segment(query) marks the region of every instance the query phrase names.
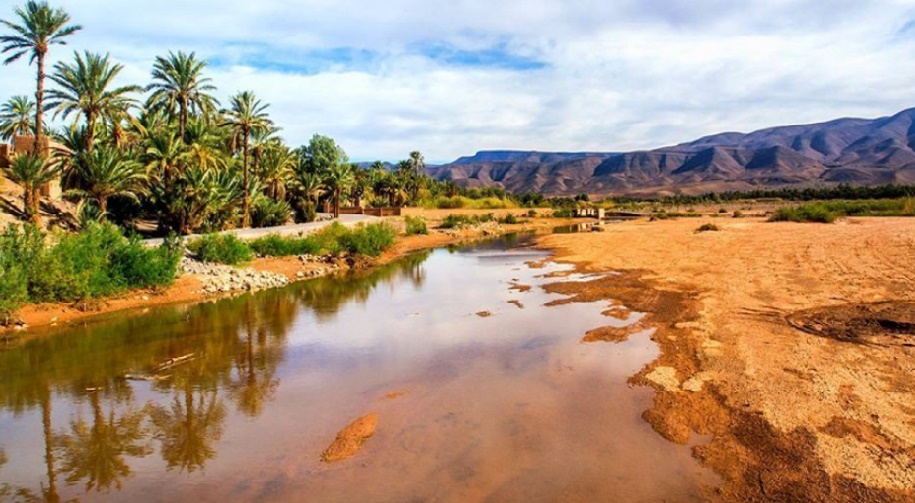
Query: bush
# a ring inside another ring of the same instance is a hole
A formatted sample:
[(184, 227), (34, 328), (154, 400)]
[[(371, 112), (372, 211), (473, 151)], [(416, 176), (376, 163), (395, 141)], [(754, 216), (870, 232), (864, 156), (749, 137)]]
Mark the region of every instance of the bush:
[(170, 285), (175, 279), (178, 265), (183, 255), (183, 247), (181, 241), (173, 235), (169, 235), (159, 247), (151, 249), (144, 245), (141, 239), (137, 236), (130, 237), (125, 246), (118, 248), (111, 256), (112, 266), (125, 281), (128, 287), (157, 287)]
[(561, 208), (563, 209), (558, 209), (553, 212), (553, 218), (572, 218), (574, 215), (572, 208)]
[(196, 255), (202, 261), (232, 265), (236, 265), (248, 262), (253, 258), (253, 250), (245, 243), (232, 234), (207, 234), (188, 243), (188, 249)]
[(735, 210), (733, 213), (733, 218), (740, 218), (744, 217), (744, 216), (743, 212), (739, 210)]
[(257, 201), (252, 209), (251, 218), (253, 227), (273, 227), (286, 224), (289, 220), (293, 212), (291, 206), (285, 201), (275, 201), (269, 198), (264, 197)]
[(717, 225), (710, 223), (706, 223), (698, 227), (695, 231), (695, 233), (699, 233), (711, 231), (720, 231), (720, 229)]
[(727, 209), (722, 207), (718, 211), (719, 214), (726, 214), (728, 212)]
[(474, 215), (470, 216), (466, 215), (452, 214), (447, 215), (438, 228), (446, 229), (461, 228), (479, 224), (495, 221), (494, 215), (490, 213), (491, 214), (479, 215)]
[(366, 225), (361, 225), (352, 230), (348, 230), (340, 236), (340, 245), (343, 249), (351, 254), (356, 254), (377, 257), (386, 249), (395, 243), (396, 231), (389, 223), (383, 222), (379, 223)]
[(182, 252), (180, 243), (171, 237), (159, 248), (147, 248), (137, 236), (129, 239), (122, 236), (116, 227), (110, 224), (90, 224), (77, 234), (58, 235), (55, 242), (48, 244), (45, 234), (30, 225), (21, 230), (10, 225), (0, 238), (0, 318), (7, 320), (22, 302), (77, 301), (117, 293), (126, 289), (164, 286), (173, 283)]
[(505, 217), (498, 219), (499, 223), (504, 224), (515, 224), (519, 223), (519, 221), (515, 215), (509, 213), (504, 216)]
[(786, 221), (799, 222), (832, 223), (837, 218), (836, 214), (832, 212), (824, 205), (819, 202), (795, 207), (781, 208), (768, 220), (774, 222)]
[(419, 217), (405, 216), (406, 232), (407, 235), (417, 235), (421, 234), (423, 235), (428, 234), (427, 224), (423, 218)]
[(533, 218), (537, 216), (537, 211), (533, 209), (532, 209), (527, 212), (527, 216), (531, 218)]
[(310, 254), (317, 254), (320, 250), (316, 239), (295, 237), (283, 237), (276, 234), (272, 234), (252, 241), (248, 243), (249, 247), (257, 254), (263, 256), (268, 256), (279, 257)]

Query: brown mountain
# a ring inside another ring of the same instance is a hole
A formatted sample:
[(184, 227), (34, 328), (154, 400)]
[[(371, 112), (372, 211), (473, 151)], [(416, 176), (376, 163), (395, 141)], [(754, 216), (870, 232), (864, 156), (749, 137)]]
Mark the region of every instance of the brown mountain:
[(691, 142), (654, 150), (623, 153), (598, 152), (564, 153), (511, 151), (484, 151), (441, 166), (427, 168), (431, 177), (440, 180), (450, 180), (467, 187), (498, 186), (515, 193), (538, 192), (549, 195), (594, 194), (658, 194), (675, 192), (694, 193), (792, 185), (825, 185), (839, 183), (870, 185), (893, 183), (915, 184), (915, 109), (909, 109), (892, 116), (876, 119), (843, 119), (817, 124), (768, 128), (747, 134), (731, 132), (707, 136)]

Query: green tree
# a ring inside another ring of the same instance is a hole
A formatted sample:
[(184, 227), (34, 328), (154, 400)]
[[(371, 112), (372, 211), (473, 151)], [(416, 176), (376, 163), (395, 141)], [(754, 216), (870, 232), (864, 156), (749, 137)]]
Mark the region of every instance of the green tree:
[(55, 65), (55, 73), (50, 77), (59, 87), (49, 92), (48, 108), (56, 108), (55, 117), (58, 113), (65, 119), (72, 113), (82, 113), (85, 121), (87, 139), (86, 143), (88, 152), (92, 151), (95, 138), (95, 131), (98, 121), (103, 120), (109, 123), (118, 123), (128, 109), (136, 103), (128, 94), (142, 91), (141, 87), (133, 85), (113, 87), (113, 82), (124, 66), (110, 63), (108, 54), (103, 55), (85, 52), (84, 57), (76, 52), (74, 64), (59, 62)]
[(78, 162), (75, 166), (75, 175), (78, 180), (78, 188), (70, 191), (84, 198), (92, 198), (97, 204), (103, 220), (106, 216), (108, 199), (113, 196), (120, 196), (137, 199), (136, 193), (142, 182), (146, 180), (146, 174), (140, 163), (136, 162), (115, 149), (107, 146), (101, 146), (86, 156), (84, 162)]
[(5, 176), (22, 187), (25, 211), (31, 222), (36, 226), (40, 226), (40, 219), (39, 208), (41, 187), (55, 179), (59, 173), (59, 163), (48, 162), (48, 158), (32, 153), (17, 155), (11, 162), (9, 166), (3, 169)]
[(267, 150), (263, 156), (260, 177), (266, 187), (267, 193), (273, 200), (278, 201), (285, 198), (286, 188), (298, 163), (297, 157), (295, 153), (285, 146), (277, 144)]
[(28, 96), (20, 95), (11, 97), (7, 102), (0, 106), (0, 139), (7, 141), (12, 140), (15, 136), (28, 134), (29, 132), (34, 130), (34, 123), (32, 117), (35, 107), (34, 103)]
[(305, 167), (300, 158), (293, 174), (293, 185), (296, 191), (299, 195), (303, 204), (299, 205), (305, 217), (305, 221), (314, 221), (319, 196), (323, 188), (322, 180), (318, 173), (311, 171)]
[(218, 102), (209, 93), (217, 89), (210, 83), (212, 79), (202, 76), (207, 62), (198, 60), (193, 52), (189, 54), (180, 51), (176, 54), (171, 52), (165, 57), (160, 56), (156, 58), (152, 73), (153, 82), (145, 89), (152, 92), (147, 102), (147, 107), (153, 110), (164, 110), (172, 117), (178, 119), (178, 137), (185, 142), (185, 134), (190, 115), (194, 113), (206, 113), (214, 110)]
[(331, 194), (333, 203), (333, 214), (334, 218), (339, 218), (340, 200), (343, 193), (350, 187), (354, 180), (354, 173), (351, 165), (346, 162), (341, 162), (332, 165), (323, 171), (323, 176), (324, 184), (328, 189)]
[(269, 105), (261, 103), (251, 91), (245, 91), (237, 94), (231, 98), (230, 108), (225, 112), (228, 120), (228, 125), (232, 126), (238, 138), (242, 140), (242, 166), (244, 191), (242, 213), (242, 227), (250, 227), (250, 211), (251, 199), (248, 164), (249, 156), (249, 140), (253, 131), (268, 129), (272, 124), (265, 111)]
[(62, 8), (52, 9), (47, 2), (28, 0), (24, 8), (16, 8), (15, 12), (19, 19), (20, 24), (0, 19), (1, 23), (14, 32), (14, 34), (0, 36), (0, 44), (4, 45), (0, 54), (11, 53), (4, 61), (5, 65), (14, 62), (27, 53), (31, 55), (29, 62), (37, 64), (34, 134), (35, 140), (32, 152), (38, 154), (42, 138), (43, 128), (45, 59), (51, 45), (66, 45), (65, 38), (80, 30), (80, 25), (68, 25), (70, 17)]

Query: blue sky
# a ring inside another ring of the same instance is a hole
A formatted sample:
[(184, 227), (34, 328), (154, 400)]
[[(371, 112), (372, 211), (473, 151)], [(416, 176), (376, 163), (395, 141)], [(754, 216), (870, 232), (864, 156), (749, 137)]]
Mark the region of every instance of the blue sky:
[[(502, 149), (615, 151), (659, 147), (722, 131), (748, 131), (773, 125), (822, 121), (844, 116), (877, 117), (915, 105), (915, 1), (660, 0), (488, 1), (393, 0), (385, 2), (315, 0), (306, 2), (214, 0), (175, 2), (136, 2), (101, 0), (67, 0), (66, 9), (84, 28), (66, 48), (55, 47), (50, 59), (70, 58), (74, 49), (107, 52), (125, 66), (122, 83), (146, 83), (154, 56), (173, 50), (193, 51), (210, 63), (209, 71), (222, 99), (239, 90), (252, 90), (267, 103), (287, 142), (298, 146), (316, 132), (333, 136), (354, 159), (398, 159), (419, 148), (432, 161), (446, 161), (484, 149)], [(0, 99), (32, 91), (33, 70), (24, 61), (0, 68)], [(11, 19), (15, 0), (0, 4), (0, 19)]]

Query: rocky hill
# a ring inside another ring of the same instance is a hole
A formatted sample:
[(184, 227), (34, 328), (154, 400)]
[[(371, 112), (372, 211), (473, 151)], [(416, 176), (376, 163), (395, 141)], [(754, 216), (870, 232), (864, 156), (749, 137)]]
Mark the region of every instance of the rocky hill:
[(622, 153), (565, 153), (502, 151), (485, 151), (469, 157), (463, 157), (449, 164), (428, 168), (430, 176), (439, 180), (452, 180), (463, 186), (498, 186), (517, 193), (532, 191), (550, 195), (591, 194), (659, 194), (675, 192), (694, 193), (792, 185), (825, 185), (835, 183), (870, 185), (893, 183), (915, 184), (915, 109), (909, 109), (892, 116), (872, 120), (848, 118), (817, 124), (768, 128), (747, 134), (730, 132), (707, 136), (691, 142), (653, 150)]

